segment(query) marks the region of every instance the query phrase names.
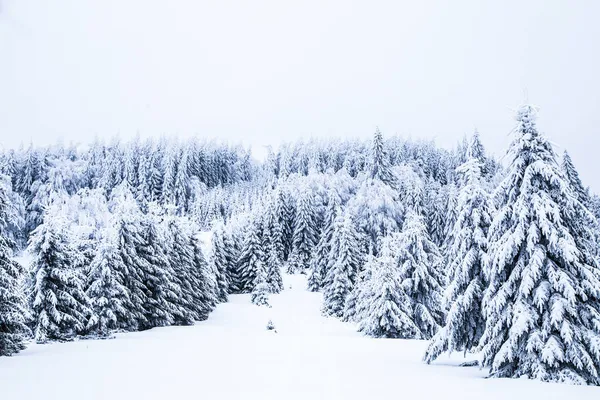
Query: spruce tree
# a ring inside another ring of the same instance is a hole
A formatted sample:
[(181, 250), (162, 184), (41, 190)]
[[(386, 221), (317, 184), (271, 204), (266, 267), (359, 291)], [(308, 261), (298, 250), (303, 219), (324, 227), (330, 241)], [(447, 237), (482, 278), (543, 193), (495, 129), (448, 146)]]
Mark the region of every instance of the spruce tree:
[(293, 247), (293, 242), (295, 218), (295, 205), (294, 200), (289, 191), (290, 190), (281, 183), (276, 191), (276, 198), (275, 211), (281, 230), (281, 239), (275, 239), (283, 244), (283, 261), (288, 261)]
[(33, 285), (31, 295), (35, 326), (34, 333), (37, 343), (44, 343), (50, 340), (70, 340), (83, 331), (90, 313), (87, 296), (84, 291), (83, 277), (79, 270), (75, 268), (78, 256), (72, 242), (72, 236), (68, 234), (66, 223), (52, 212), (47, 212), (43, 224), (34, 230), (30, 242), (29, 252), (35, 255), (32, 262), (31, 271), (33, 278)]
[(274, 247), (270, 247), (268, 255), (266, 259), (267, 281), (271, 293), (280, 293), (283, 289), (283, 282), (281, 274), (282, 263), (281, 262), (278, 253)]
[(395, 187), (395, 178), (391, 170), (389, 163), (389, 159), (384, 147), (383, 135), (377, 127), (373, 138), (372, 161), (370, 178), (374, 180), (378, 180), (391, 187)]
[(129, 302), (129, 294), (123, 283), (126, 267), (119, 251), (117, 231), (111, 227), (104, 231), (95, 256), (92, 261), (88, 278), (88, 287), (86, 293), (89, 299), (92, 310), (92, 316), (88, 322), (86, 329), (87, 333), (107, 338), (111, 332), (127, 324), (129, 316), (126, 308)]
[(392, 256), (396, 259), (399, 270), (399, 278), (406, 293), (412, 302), (412, 319), (419, 330), (414, 338), (429, 339), (437, 332), (443, 319), (443, 314), (441, 308), (441, 297), (442, 287), (439, 267), (441, 260), (437, 246), (430, 240), (423, 217), (414, 212), (409, 212), (404, 223), (402, 232), (393, 234), (384, 242), (382, 254)]
[(379, 338), (416, 338), (420, 328), (413, 322), (412, 302), (404, 289), (399, 274), (398, 268), (394, 258), (388, 255), (382, 255), (372, 261), (373, 265), (369, 267), (372, 273), (365, 291), (361, 295), (361, 300), (365, 302), (363, 312), (360, 313), (359, 330), (367, 335)]
[(160, 217), (152, 212), (142, 218), (141, 232), (143, 241), (143, 245), (138, 249), (137, 254), (143, 261), (142, 280), (147, 294), (144, 306), (146, 313), (147, 328), (172, 325), (176, 321), (182, 321), (187, 319), (185, 309), (179, 300), (182, 296), (182, 289), (175, 277), (175, 272), (168, 256), (167, 239), (164, 232), (160, 232)]
[(194, 233), (190, 236), (191, 245), (193, 250), (192, 279), (192, 292), (195, 304), (199, 314), (197, 319), (202, 321), (207, 319), (209, 314), (215, 307), (218, 301), (219, 289), (217, 277), (217, 271), (207, 262), (202, 249), (202, 243), (199, 235), (199, 231), (197, 228)]
[(524, 377), (550, 381), (600, 385), (600, 280), (595, 258), (586, 256), (587, 248), (578, 246), (581, 232), (573, 228), (572, 216), (576, 215), (580, 202), (575, 199), (559, 168), (554, 150), (546, 138), (538, 132), (536, 125), (537, 109), (527, 105), (520, 108), (517, 114), (513, 140), (508, 151), (510, 165), (496, 193), (499, 209), (488, 232), (490, 261), (485, 270), (490, 282), (483, 304), (486, 320), (486, 327), (481, 341), (483, 365), (490, 368), (490, 375), (496, 377)]
[(339, 206), (335, 194), (330, 193), (329, 200), (325, 213), (323, 226), (323, 230), (318, 243), (313, 252), (310, 265), (310, 271), (307, 284), (309, 291), (316, 292), (322, 289), (326, 277), (328, 264), (329, 264), (335, 224)]
[(227, 302), (228, 294), (230, 283), (228, 277), (228, 268), (229, 262), (224, 241), (225, 232), (222, 223), (216, 226), (213, 231), (211, 245), (211, 255), (210, 260), (213, 265), (213, 267), (217, 274), (217, 300), (220, 302)]
[(251, 222), (246, 233), (246, 237), (244, 242), (238, 262), (238, 266), (240, 286), (240, 291), (243, 293), (250, 293), (254, 288), (254, 282), (258, 271), (262, 264), (262, 260), (264, 259), (260, 236), (261, 227), (260, 226), (259, 219), (255, 217)]
[(263, 263), (259, 261), (257, 267), (256, 275), (253, 284), (251, 299), (252, 303), (259, 306), (265, 306), (270, 307), (268, 296), (270, 292), (270, 286), (267, 280), (267, 272), (265, 267)]
[(425, 361), (429, 363), (438, 357), (442, 352), (470, 351), (477, 347), (485, 326), (485, 322), (481, 306), (484, 291), (487, 286), (483, 271), (488, 248), (487, 237), (493, 211), (493, 206), (489, 195), (482, 186), (482, 165), (480, 160), (472, 155), (470, 159), (456, 170), (464, 177), (465, 185), (460, 191), (458, 199), (458, 214), (453, 233), (454, 240), (448, 253), (449, 284), (445, 292), (444, 302), (447, 313), (444, 326), (436, 333), (426, 352)]
[(21, 292), (20, 284), (24, 275), (24, 271), (21, 265), (11, 259), (12, 252), (11, 248), (12, 244), (7, 234), (7, 224), (9, 201), (5, 188), (0, 181), (0, 356), (10, 356), (17, 353), (25, 348), (25, 341), (28, 335), (31, 333), (26, 323), (27, 312), (25, 306), (25, 302)]
[(566, 179), (578, 201), (582, 203), (585, 207), (589, 207), (590, 203), (590, 199), (588, 190), (584, 186), (581, 180), (572, 160), (567, 151), (564, 151), (562, 161), (562, 171), (565, 175)]
[(178, 308), (174, 315), (174, 324), (179, 325), (191, 325), (200, 318), (201, 310), (201, 305), (196, 300), (196, 294), (199, 283), (197, 274), (194, 268), (195, 249), (191, 241), (191, 228), (187, 220), (183, 217), (178, 217), (171, 215), (166, 215), (162, 228), (165, 232), (167, 238), (166, 249), (166, 255), (172, 270), (170, 277), (171, 284), (179, 288), (179, 293), (173, 298), (169, 300)]
[(316, 219), (314, 201), (314, 197), (309, 187), (305, 187), (303, 192), (300, 197), (295, 221), (293, 237), (293, 248), (291, 258), (289, 264), (289, 271), (293, 273), (298, 272), (305, 272), (309, 267), (311, 254), (313, 249), (317, 243), (317, 234)]
[(342, 318), (344, 313), (346, 299), (353, 288), (361, 266), (361, 259), (359, 239), (354, 224), (350, 215), (340, 215), (336, 220), (336, 224), (333, 241), (332, 257), (331, 259), (332, 265), (328, 270), (324, 292), (323, 314)]

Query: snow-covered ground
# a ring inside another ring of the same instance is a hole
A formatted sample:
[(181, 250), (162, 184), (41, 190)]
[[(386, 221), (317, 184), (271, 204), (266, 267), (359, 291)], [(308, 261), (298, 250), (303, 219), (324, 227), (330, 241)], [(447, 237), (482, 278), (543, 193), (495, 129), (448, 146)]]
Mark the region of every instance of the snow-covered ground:
[[(450, 360), (444, 357), (435, 365), (427, 366), (420, 361), (427, 343), (421, 341), (370, 339), (356, 333), (354, 326), (320, 316), (321, 294), (306, 292), (304, 276), (284, 276), (286, 291), (271, 298), (272, 309), (251, 305), (249, 295), (232, 296), (229, 303), (220, 305), (208, 320), (193, 327), (172, 327), (119, 335), (113, 340), (88, 340), (61, 344), (33, 345), (17, 356), (0, 358), (0, 396), (1, 400), (54, 399), (68, 400), (123, 399), (165, 400), (186, 399), (337, 399), (390, 399), (397, 398), (430, 399), (563, 399), (600, 399), (600, 388), (540, 383), (526, 380), (484, 379), (485, 373), (478, 368), (455, 367), (462, 359)], [(275, 323), (277, 333), (266, 331), (269, 318)]]

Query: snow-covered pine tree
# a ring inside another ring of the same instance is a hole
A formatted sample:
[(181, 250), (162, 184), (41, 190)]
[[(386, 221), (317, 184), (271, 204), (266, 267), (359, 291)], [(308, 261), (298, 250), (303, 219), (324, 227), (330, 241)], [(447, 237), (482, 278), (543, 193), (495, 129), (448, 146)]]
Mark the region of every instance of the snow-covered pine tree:
[[(12, 244), (7, 234), (9, 202), (8, 195), (5, 190), (5, 186), (0, 181), (0, 356), (10, 356), (17, 353), (25, 348), (25, 341), (28, 335), (31, 333), (26, 324), (26, 319), (27, 313), (21, 287), (24, 271), (21, 265), (11, 259), (12, 252), (11, 248)], [(0, 175), (0, 179), (4, 178)]]
[(189, 162), (189, 152), (187, 147), (184, 147), (178, 160), (177, 165), (177, 169), (175, 177), (174, 192), (175, 203), (179, 214), (185, 213), (188, 209), (188, 205), (190, 194), (190, 180), (189, 169), (190, 171)]
[(270, 307), (269, 301), (269, 294), (271, 290), (270, 286), (267, 280), (267, 271), (264, 264), (259, 260), (257, 267), (256, 275), (253, 284), (251, 299), (252, 303), (259, 306), (265, 306)]
[(360, 244), (359, 237), (351, 217), (349, 214), (342, 215), (340, 212), (335, 223), (335, 230), (333, 236), (333, 246), (331, 252), (331, 259), (332, 265), (328, 269), (324, 289), (323, 314), (341, 318), (344, 313), (346, 299), (353, 288), (362, 263), (362, 256), (360, 250)]
[(314, 249), (311, 259), (310, 266), (310, 271), (307, 284), (309, 291), (316, 292), (322, 289), (326, 276), (329, 263), (335, 225), (335, 221), (338, 213), (339, 205), (336, 194), (332, 192), (328, 197), (328, 203), (325, 212), (322, 232), (319, 241)]
[(161, 222), (161, 217), (154, 212), (151, 204), (151, 212), (142, 218), (141, 234), (143, 239), (143, 245), (138, 248), (137, 255), (146, 262), (142, 264), (145, 268), (142, 272), (142, 279), (147, 295), (144, 307), (146, 311), (147, 328), (172, 325), (176, 321), (186, 320), (185, 310), (179, 301), (182, 295), (182, 288), (174, 277), (175, 273), (168, 254), (166, 233), (160, 230)]
[(395, 184), (395, 178), (390, 168), (388, 155), (385, 150), (383, 136), (378, 127), (374, 134), (373, 141), (372, 158), (373, 156), (370, 175), (371, 179), (380, 181), (393, 188)]
[(573, 229), (569, 217), (576, 214), (575, 208), (579, 205), (559, 168), (553, 148), (546, 138), (538, 132), (536, 125), (537, 110), (533, 106), (525, 105), (518, 109), (513, 139), (508, 152), (510, 165), (502, 182), (495, 193), (499, 207), (489, 231), (489, 248), (490, 262), (486, 269), (490, 284), (483, 303), (487, 326), (481, 339), (483, 365), (489, 367), (491, 376), (500, 377), (527, 377), (541, 380), (600, 385), (600, 283), (597, 265), (591, 265), (586, 262), (595, 259), (585, 256), (586, 249), (577, 247), (580, 232)]
[(294, 200), (290, 193), (288, 188), (280, 182), (276, 191), (275, 197), (276, 197), (275, 211), (279, 224), (281, 227), (281, 239), (275, 239), (283, 243), (283, 261), (288, 261), (293, 247), (293, 242), (295, 219), (295, 205)]
[(371, 261), (370, 269), (372, 273), (360, 296), (360, 300), (365, 303), (360, 306), (365, 309), (360, 313), (359, 331), (373, 337), (396, 338), (416, 338), (420, 330), (413, 320), (413, 303), (405, 291), (400, 277), (396, 260), (388, 255), (383, 255)]
[(486, 284), (484, 273), (484, 266), (488, 247), (487, 236), (493, 213), (493, 207), (490, 196), (482, 185), (482, 165), (480, 159), (471, 155), (469, 160), (457, 169), (465, 184), (459, 192), (458, 201), (458, 213), (453, 232), (454, 239), (448, 252), (448, 259), (450, 263), (448, 267), (449, 283), (444, 295), (444, 305), (447, 312), (444, 326), (435, 334), (426, 352), (424, 360), (428, 363), (434, 360), (443, 352), (470, 351), (477, 347), (485, 326), (485, 321), (482, 310), (482, 300)]
[(128, 312), (126, 308), (129, 303), (129, 294), (123, 283), (127, 267), (124, 263), (119, 251), (118, 232), (114, 227), (107, 227), (102, 234), (96, 254), (91, 263), (86, 294), (89, 298), (92, 315), (87, 324), (86, 333), (103, 337), (108, 337), (115, 330), (127, 325), (129, 318)]
[(229, 284), (228, 294), (241, 293), (242, 291), (242, 284), (239, 267), (239, 262), (243, 245), (243, 240), (240, 232), (237, 232), (236, 229), (228, 224), (226, 227), (223, 238), (224, 252), (228, 261), (227, 275)]
[(357, 226), (365, 240), (365, 248), (362, 250), (369, 253), (377, 254), (381, 245), (381, 240), (386, 236), (392, 233), (400, 230), (401, 223), (404, 210), (397, 191), (380, 180), (367, 178), (362, 184), (354, 197), (353, 197), (348, 206), (355, 218)]
[(72, 238), (67, 229), (66, 224), (60, 215), (49, 210), (45, 215), (43, 223), (33, 231), (30, 241), (29, 253), (35, 255), (32, 262), (31, 271), (33, 278), (33, 286), (31, 290), (32, 307), (35, 327), (34, 331), (36, 342), (43, 343), (52, 340), (70, 340), (85, 329), (90, 312), (88, 299), (84, 291), (84, 283), (80, 271), (75, 268), (78, 256), (72, 242)]
[(300, 272), (304, 273), (309, 267), (311, 254), (313, 249), (317, 243), (317, 231), (314, 198), (310, 187), (305, 186), (300, 196), (294, 227), (292, 253), (289, 263), (288, 271), (292, 273)]
[(123, 275), (123, 283), (127, 290), (129, 301), (125, 303), (126, 314), (125, 319), (120, 324), (121, 328), (131, 331), (142, 329), (147, 329), (151, 326), (146, 318), (147, 312), (146, 308), (148, 291), (145, 285), (145, 271), (149, 269), (148, 262), (137, 253), (145, 245), (142, 233), (142, 222), (143, 216), (130, 190), (128, 185), (120, 185), (111, 193), (110, 207), (114, 220), (113, 224), (116, 230), (117, 240), (116, 238), (117, 252), (125, 267), (125, 271)]
[[(171, 266), (172, 272), (170, 279), (175, 286), (179, 288), (180, 292), (176, 297), (169, 300), (177, 306), (177, 310), (174, 314), (174, 324), (179, 325), (191, 325), (200, 318), (201, 306), (196, 300), (195, 296), (199, 285), (198, 279), (198, 275), (195, 270), (194, 265), (195, 249), (191, 241), (191, 229), (188, 222), (185, 217), (177, 217), (172, 214), (169, 214), (164, 217), (162, 227), (166, 240), (165, 247), (169, 265)], [(174, 212), (174, 207), (169, 210)]]
[(268, 256), (266, 260), (267, 278), (267, 283), (269, 284), (270, 292), (273, 293), (280, 293), (283, 289), (283, 282), (281, 272), (282, 264), (279, 258), (279, 255), (273, 246), (269, 250)]
[(174, 143), (168, 143), (165, 148), (165, 153), (162, 162), (161, 169), (163, 174), (162, 177), (162, 181), (161, 200), (162, 204), (175, 204), (175, 183), (177, 150), (178, 146)]
[(402, 286), (412, 302), (412, 319), (419, 330), (414, 338), (430, 339), (437, 331), (443, 320), (441, 305), (442, 288), (439, 269), (441, 259), (438, 248), (429, 237), (423, 217), (414, 212), (409, 212), (406, 217), (402, 232), (392, 234), (384, 243), (382, 254), (394, 257), (397, 261)]
[(211, 244), (210, 262), (213, 264), (213, 268), (217, 274), (216, 278), (217, 286), (217, 300), (220, 302), (227, 302), (230, 284), (228, 274), (228, 269), (229, 261), (226, 247), (225, 246), (224, 239), (225, 233), (223, 223), (221, 222), (216, 225), (213, 229)]
[(218, 298), (219, 288), (217, 278), (217, 271), (207, 262), (202, 249), (203, 246), (198, 227), (194, 227), (189, 239), (193, 250), (192, 279), (192, 292), (195, 306), (199, 314), (197, 319), (201, 321), (207, 319), (210, 312), (215, 308)]
[(240, 291), (243, 293), (250, 293), (254, 288), (254, 282), (258, 271), (261, 266), (263, 258), (264, 259), (260, 236), (261, 231), (260, 220), (257, 216), (253, 217), (247, 230), (245, 239), (242, 248), (238, 262), (238, 267), (240, 287)]
[(482, 179), (487, 179), (491, 172), (489, 166), (489, 161), (486, 155), (485, 149), (481, 141), (480, 134), (476, 129), (469, 144), (468, 150), (466, 154), (467, 162), (469, 158), (474, 158), (480, 163), (481, 167), (481, 173)]
[(567, 151), (564, 151), (561, 164), (562, 170), (565, 176), (567, 181), (571, 187), (573, 192), (575, 196), (585, 207), (589, 207), (590, 203), (590, 198), (588, 190), (584, 186), (582, 182), (571, 158)]

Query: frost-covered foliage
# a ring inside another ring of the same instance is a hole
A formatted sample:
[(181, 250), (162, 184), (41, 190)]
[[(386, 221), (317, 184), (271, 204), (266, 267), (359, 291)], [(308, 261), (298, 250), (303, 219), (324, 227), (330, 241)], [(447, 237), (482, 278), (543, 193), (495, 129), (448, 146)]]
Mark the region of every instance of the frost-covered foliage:
[(460, 191), (458, 199), (458, 213), (452, 235), (454, 239), (448, 252), (448, 268), (449, 283), (445, 291), (444, 304), (447, 313), (444, 326), (436, 333), (426, 352), (425, 361), (430, 362), (436, 358), (443, 352), (470, 351), (477, 347), (485, 325), (485, 320), (481, 309), (483, 294), (486, 287), (486, 280), (484, 276), (484, 268), (488, 247), (487, 236), (493, 213), (491, 198), (482, 185), (483, 166), (478, 155), (482, 150), (478, 145), (472, 149), (471, 158), (457, 170), (466, 184)]
[(538, 132), (536, 125), (537, 110), (531, 106), (523, 106), (517, 113), (517, 124), (508, 154), (510, 165), (502, 182), (497, 190), (498, 211), (490, 228), (489, 237), (490, 261), (486, 269), (490, 284), (484, 298), (486, 328), (481, 341), (483, 364), (491, 368), (491, 375), (499, 377), (525, 377), (551, 381), (598, 385), (600, 362), (600, 281), (596, 260), (586, 254), (587, 248), (579, 246), (581, 232), (573, 228), (570, 218), (577, 213), (581, 203), (572, 195), (572, 189), (560, 171), (555, 153), (547, 139)]

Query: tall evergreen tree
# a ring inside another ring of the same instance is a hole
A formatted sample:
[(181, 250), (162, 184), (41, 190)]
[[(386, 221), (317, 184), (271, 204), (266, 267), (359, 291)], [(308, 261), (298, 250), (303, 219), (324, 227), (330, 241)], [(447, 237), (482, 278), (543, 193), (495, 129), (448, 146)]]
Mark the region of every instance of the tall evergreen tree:
[(373, 157), (370, 175), (371, 179), (378, 180), (392, 187), (395, 185), (395, 178), (390, 168), (388, 155), (385, 150), (384, 145), (383, 136), (379, 129), (377, 128), (374, 134), (373, 141)]
[(332, 246), (336, 218), (338, 214), (339, 205), (334, 193), (329, 194), (329, 201), (325, 213), (322, 233), (316, 247), (313, 252), (310, 265), (310, 271), (308, 279), (308, 290), (316, 292), (322, 288), (326, 277)]
[(17, 353), (25, 348), (25, 340), (30, 333), (30, 331), (26, 324), (26, 319), (27, 313), (20, 286), (24, 273), (22, 266), (11, 259), (12, 251), (11, 249), (12, 245), (6, 231), (9, 205), (9, 200), (4, 186), (0, 183), (0, 356), (9, 356)]
[(324, 292), (323, 314), (342, 318), (344, 313), (346, 299), (353, 288), (362, 263), (360, 249), (359, 238), (350, 215), (339, 215), (336, 220), (331, 259), (332, 264), (327, 273)]
[(35, 255), (32, 263), (31, 270), (33, 277), (33, 284), (31, 296), (35, 327), (35, 338), (37, 342), (42, 343), (52, 340), (70, 340), (77, 334), (83, 332), (90, 313), (87, 296), (85, 295), (83, 278), (79, 270), (75, 268), (78, 256), (72, 244), (71, 237), (68, 233), (65, 222), (51, 212), (47, 212), (43, 223), (32, 233), (29, 252)]
[(360, 314), (359, 331), (374, 337), (397, 338), (416, 338), (420, 328), (413, 322), (412, 303), (404, 289), (399, 274), (398, 268), (394, 258), (387, 255), (382, 255), (373, 261), (374, 265), (370, 267), (373, 273), (365, 287), (360, 300), (365, 301), (364, 309)]
[(485, 326), (485, 321), (482, 310), (482, 300), (486, 282), (483, 271), (488, 247), (487, 236), (493, 213), (493, 206), (489, 195), (482, 186), (482, 165), (480, 160), (472, 155), (470, 159), (456, 170), (464, 177), (465, 185), (460, 191), (458, 199), (458, 214), (453, 233), (454, 240), (448, 252), (450, 263), (448, 267), (450, 280), (444, 296), (444, 302), (447, 313), (444, 327), (436, 333), (426, 352), (425, 361), (429, 363), (435, 359), (443, 352), (470, 351), (477, 347)]
[(565, 381), (582, 384), (600, 385), (600, 284), (598, 268), (593, 257), (587, 257), (585, 248), (578, 247), (580, 231), (573, 229), (569, 216), (576, 215), (580, 203), (571, 195), (571, 190), (559, 168), (552, 146), (536, 127), (536, 108), (528, 105), (519, 108), (513, 141), (508, 152), (510, 164), (505, 177), (496, 192), (499, 209), (489, 230), (490, 262), (486, 269), (490, 284), (484, 298), (486, 326), (482, 339), (483, 365), (490, 368), (491, 377), (526, 377), (549, 381)]
[(311, 254), (314, 247), (317, 243), (317, 231), (314, 198), (310, 188), (306, 187), (304, 191), (300, 196), (294, 228), (293, 241), (293, 248), (289, 268), (289, 272), (304, 272), (309, 267)]
[(439, 267), (441, 259), (438, 249), (429, 237), (423, 217), (411, 211), (407, 216), (403, 226), (403, 232), (392, 234), (385, 243), (381, 254), (393, 256), (396, 260), (399, 270), (399, 278), (406, 293), (412, 301), (412, 319), (419, 330), (414, 338), (429, 339), (437, 332), (443, 319), (443, 314), (441, 308), (441, 295), (442, 287)]
[(588, 190), (584, 187), (582, 182), (572, 160), (567, 151), (563, 153), (562, 163), (561, 167), (566, 179), (578, 201), (580, 201), (584, 206), (589, 207), (590, 203), (590, 199)]
[(264, 264), (258, 260), (256, 274), (253, 282), (253, 286), (251, 298), (252, 303), (259, 306), (265, 306), (270, 307), (268, 300), (268, 296), (270, 292), (270, 286), (267, 280), (267, 272)]
[(119, 252), (117, 231), (113, 228), (107, 228), (103, 235), (96, 254), (91, 264), (86, 293), (89, 299), (92, 310), (92, 316), (89, 320), (86, 329), (87, 333), (105, 337), (109, 336), (111, 332), (127, 324), (129, 318), (126, 307), (129, 302), (129, 294), (123, 283), (126, 267)]
[(264, 259), (260, 236), (261, 227), (258, 218), (254, 217), (251, 222), (246, 233), (246, 237), (243, 245), (238, 263), (238, 267), (240, 282), (240, 291), (243, 293), (250, 293), (254, 288), (254, 282), (259, 268), (262, 268), (262, 260)]
[(213, 265), (214, 270), (217, 272), (217, 298), (219, 302), (226, 302), (228, 297), (229, 288), (230, 284), (228, 274), (228, 266), (230, 262), (227, 252), (228, 250), (225, 245), (224, 240), (225, 232), (222, 223), (220, 223), (214, 228), (212, 236), (211, 247), (211, 255), (210, 260)]

